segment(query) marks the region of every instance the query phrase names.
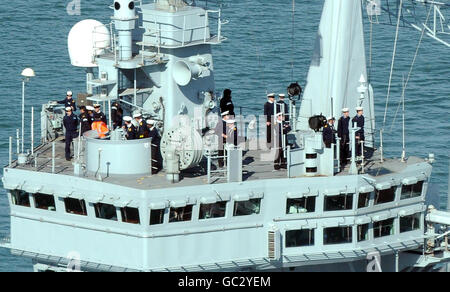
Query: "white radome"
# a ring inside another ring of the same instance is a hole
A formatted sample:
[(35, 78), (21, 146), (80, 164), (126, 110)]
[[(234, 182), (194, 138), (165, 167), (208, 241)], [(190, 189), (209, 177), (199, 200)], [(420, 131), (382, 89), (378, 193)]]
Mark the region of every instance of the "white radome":
[(109, 29), (99, 21), (88, 19), (77, 23), (71, 30), (68, 36), (68, 49), (72, 65), (78, 67), (97, 67), (98, 65), (94, 63), (94, 56), (103, 53), (104, 49), (110, 46), (111, 39)]

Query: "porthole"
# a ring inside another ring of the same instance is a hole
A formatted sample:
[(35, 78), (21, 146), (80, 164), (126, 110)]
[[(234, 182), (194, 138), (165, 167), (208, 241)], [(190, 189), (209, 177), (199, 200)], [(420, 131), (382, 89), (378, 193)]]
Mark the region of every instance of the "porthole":
[(120, 10), (121, 6), (119, 2), (115, 2), (114, 6), (115, 8), (115, 10)]
[(133, 1), (129, 3), (129, 9), (132, 10), (135, 8), (135, 5)]

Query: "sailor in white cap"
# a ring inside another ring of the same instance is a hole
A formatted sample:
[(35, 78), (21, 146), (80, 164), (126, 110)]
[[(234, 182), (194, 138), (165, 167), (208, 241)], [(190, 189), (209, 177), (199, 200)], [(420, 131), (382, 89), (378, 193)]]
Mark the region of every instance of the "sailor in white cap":
[(80, 113), (79, 117), (80, 123), (80, 133), (82, 137), (83, 135), (83, 134), (91, 130), (91, 126), (93, 121), (87, 111), (87, 107), (85, 106), (81, 106), (80, 109)]
[(137, 123), (137, 139), (144, 139), (149, 137), (149, 133), (148, 128), (146, 123), (143, 119), (143, 116), (141, 112), (137, 111), (133, 114), (134, 121), (135, 120)]
[(122, 128), (124, 129), (126, 134), (125, 135), (127, 140), (135, 140), (136, 138), (137, 132), (136, 134), (136, 129), (132, 123), (132, 117), (128, 116), (122, 117), (125, 124)]
[(327, 118), (327, 123), (323, 128), (323, 140), (326, 147), (327, 148), (331, 148), (331, 145), (336, 143), (335, 135), (334, 130), (334, 124), (335, 118), (330, 116), (330, 117)]
[(111, 106), (111, 117), (113, 129), (114, 129), (122, 127), (123, 114), (123, 110), (118, 102), (113, 102)]
[(149, 118), (146, 122), (149, 132), (149, 138), (151, 138), (151, 156), (152, 174), (157, 174), (162, 167), (162, 158), (160, 154), (160, 145), (161, 137), (157, 128), (156, 127), (156, 121)]
[(78, 137), (77, 131), (78, 127), (78, 118), (74, 113), (73, 115), (73, 110), (71, 106), (69, 106), (65, 108), (66, 114), (63, 119), (63, 124), (65, 128), (65, 157), (67, 161), (71, 161), (71, 145), (74, 138)]
[(359, 106), (355, 109), (357, 113), (356, 115), (352, 120), (352, 127), (356, 122), (356, 126), (361, 129), (359, 130), (355, 133), (356, 143), (356, 156), (359, 157), (361, 156), (361, 152), (362, 148), (361, 143), (366, 140), (365, 139), (364, 130), (365, 122), (365, 118), (363, 115), (364, 111), (363, 107)]
[(347, 164), (350, 152), (349, 149), (350, 136), (349, 133), (350, 124), (349, 109), (347, 108), (343, 108), (342, 111), (343, 116), (339, 119), (338, 124), (338, 136), (341, 140), (340, 141), (340, 154), (341, 168), (345, 168), (346, 164)]
[(289, 125), (285, 120), (284, 113), (280, 112), (276, 114), (276, 120), (275, 131), (277, 139), (277, 143), (276, 148), (277, 148), (276, 157), (274, 161), (274, 169), (279, 170), (283, 168), (286, 169), (287, 167), (287, 159), (285, 156), (285, 150), (288, 144), (287, 138), (287, 134), (291, 131), (291, 127)]
[(65, 100), (57, 101), (58, 104), (63, 104), (65, 108), (67, 107), (71, 107), (74, 112), (76, 111), (76, 104), (72, 97), (73, 97), (73, 92), (71, 91), (67, 91)]
[(224, 162), (223, 158), (224, 154), (224, 147), (227, 142), (227, 122), (230, 118), (230, 111), (226, 111), (221, 113), (221, 120), (218, 121), (214, 130), (215, 134), (218, 138), (218, 164), (219, 168), (224, 166)]
[(97, 121), (101, 121), (106, 124), (107, 124), (107, 121), (106, 116), (101, 110), (101, 105), (99, 104), (95, 104), (93, 105), (94, 109), (94, 120)]
[(267, 145), (270, 149), (271, 148), (272, 138), (272, 127), (274, 124), (274, 111), (275, 93), (271, 93), (267, 95), (268, 101), (265, 103), (264, 108), (264, 114), (266, 117), (266, 128), (267, 130), (266, 135), (266, 139)]
[(236, 146), (238, 145), (238, 134), (235, 120), (230, 119), (226, 121), (227, 127), (226, 131), (227, 135), (227, 144), (233, 145)]
[(277, 112), (283, 112), (284, 114), (284, 118), (285, 122), (289, 123), (289, 109), (288, 104), (285, 103), (285, 100), (286, 94), (281, 93), (277, 96), (279, 96), (279, 100), (277, 102)]

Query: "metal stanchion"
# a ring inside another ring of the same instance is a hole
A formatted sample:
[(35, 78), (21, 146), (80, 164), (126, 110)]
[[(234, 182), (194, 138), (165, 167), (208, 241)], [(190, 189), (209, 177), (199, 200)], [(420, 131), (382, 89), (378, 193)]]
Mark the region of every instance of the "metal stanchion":
[(364, 174), (365, 172), (365, 164), (364, 147), (364, 141), (359, 142), (361, 143), (361, 166), (362, 170), (361, 168), (361, 173)]
[(20, 154), (20, 131), (18, 128), (16, 131), (17, 148), (17, 155)]
[(33, 157), (34, 153), (34, 107), (32, 107), (31, 110), (31, 154)]
[(52, 142), (52, 173), (55, 173), (55, 149), (56, 151), (55, 146), (55, 142)]
[(9, 167), (12, 167), (12, 154), (13, 148), (12, 150), (13, 146), (13, 137), (10, 137), (9, 140)]

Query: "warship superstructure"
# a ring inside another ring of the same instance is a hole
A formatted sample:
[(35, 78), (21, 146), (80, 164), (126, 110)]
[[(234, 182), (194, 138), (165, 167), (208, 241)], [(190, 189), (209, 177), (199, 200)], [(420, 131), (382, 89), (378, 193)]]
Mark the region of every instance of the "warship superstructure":
[[(11, 235), (1, 242), (14, 254), (31, 258), (36, 271), (64, 271), (75, 268), (82, 271), (246, 271), (269, 270), (321, 271), (366, 271), (368, 262), (374, 261), (372, 268), (385, 271), (427, 270), (449, 261), (448, 240), (449, 214), (426, 205), (426, 197), (435, 156), (426, 154), (426, 158), (404, 157), (400, 160), (384, 157), (382, 149), (377, 149), (374, 102), (374, 92), (367, 75), (361, 0), (326, 0), (306, 87), (298, 108), (290, 100), (292, 130), (283, 149), (287, 162), (287, 170), (273, 171), (273, 152), (265, 147), (265, 138), (245, 134), (265, 131), (265, 121), (236, 117), (240, 135), (239, 145), (226, 145), (225, 168), (217, 167), (216, 139), (207, 132), (217, 124), (219, 96), (216, 91), (211, 47), (225, 41), (220, 29), (225, 23), (219, 10), (211, 10), (179, 0), (159, 0), (149, 4), (127, 0), (116, 0), (111, 7), (114, 12), (110, 26), (87, 19), (74, 26), (69, 36), (69, 49), (72, 65), (86, 69), (86, 93), (78, 95), (78, 105), (102, 104), (111, 118), (111, 103), (119, 102), (127, 113), (138, 111), (155, 121), (162, 136), (160, 148), (164, 167), (158, 174), (152, 174), (152, 139), (126, 141), (121, 129), (112, 130), (105, 140), (90, 132), (74, 141), (74, 161), (64, 160), (62, 117), (65, 109), (53, 102), (43, 105), (41, 115), (41, 144), (27, 153), (17, 148), (17, 160), (10, 140), (10, 162), (4, 169), (3, 184), (8, 193), (11, 210)], [(352, 162), (341, 171), (338, 146), (325, 148), (321, 128), (311, 129), (311, 118), (324, 115), (337, 117), (344, 106), (352, 109), (360, 106), (366, 109), (365, 141), (362, 162), (357, 164), (355, 135), (359, 128), (351, 126)]]

